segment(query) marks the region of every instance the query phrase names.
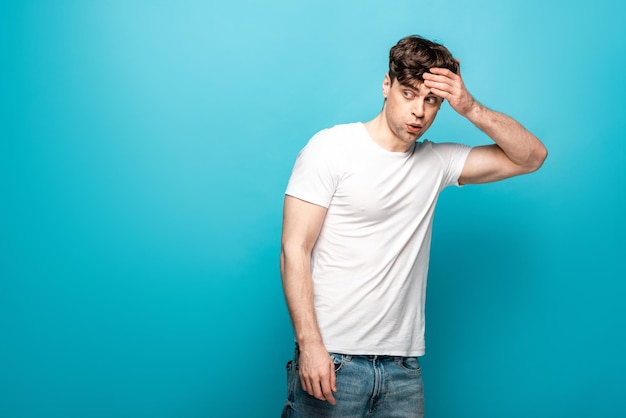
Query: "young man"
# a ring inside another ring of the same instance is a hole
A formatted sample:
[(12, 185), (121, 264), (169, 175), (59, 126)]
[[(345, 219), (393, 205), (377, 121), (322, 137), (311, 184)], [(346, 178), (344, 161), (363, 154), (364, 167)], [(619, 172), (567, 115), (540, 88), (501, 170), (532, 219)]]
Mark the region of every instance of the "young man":
[[(467, 90), (460, 75), (459, 64), (445, 47), (417, 36), (401, 39), (390, 51), (389, 68), (382, 85), (384, 104), (382, 111), (372, 121), (335, 126), (317, 133), (298, 156), (286, 191), (281, 252), (281, 271), (285, 295), (295, 332), (296, 346), (294, 359), (288, 363), (288, 397), (282, 417), (423, 417), (423, 392), (418, 357), (424, 354), (424, 306), (433, 213), (439, 193), (445, 186), (489, 182), (536, 171), (548, 154), (540, 141), (512, 118), (486, 108), (475, 100)], [(472, 148), (459, 144), (417, 141), (433, 123), (443, 101), (490, 137), (494, 144)]]

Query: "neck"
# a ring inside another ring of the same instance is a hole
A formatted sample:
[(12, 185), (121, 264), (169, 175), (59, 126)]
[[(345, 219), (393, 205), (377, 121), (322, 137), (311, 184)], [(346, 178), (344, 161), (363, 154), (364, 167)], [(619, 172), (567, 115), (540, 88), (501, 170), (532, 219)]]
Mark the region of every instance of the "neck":
[(364, 123), (364, 125), (373, 141), (386, 150), (392, 152), (405, 152), (409, 150), (413, 143), (408, 144), (397, 137), (390, 128), (383, 111), (381, 112), (373, 119)]

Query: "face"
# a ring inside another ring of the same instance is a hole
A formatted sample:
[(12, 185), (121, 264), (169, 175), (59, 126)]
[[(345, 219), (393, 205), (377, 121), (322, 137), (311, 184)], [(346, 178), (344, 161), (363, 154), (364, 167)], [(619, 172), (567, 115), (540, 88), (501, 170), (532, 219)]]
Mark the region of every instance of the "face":
[(423, 135), (433, 122), (441, 105), (443, 99), (435, 95), (422, 83), (409, 86), (403, 85), (396, 79), (392, 84), (388, 74), (386, 76), (383, 85), (383, 94), (386, 99), (383, 109), (383, 113), (388, 126), (399, 149), (407, 149), (419, 138)]

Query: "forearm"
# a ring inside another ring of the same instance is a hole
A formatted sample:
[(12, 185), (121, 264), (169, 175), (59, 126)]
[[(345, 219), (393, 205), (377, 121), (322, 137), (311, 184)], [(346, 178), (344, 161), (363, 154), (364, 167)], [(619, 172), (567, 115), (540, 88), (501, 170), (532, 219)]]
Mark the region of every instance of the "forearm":
[(297, 343), (302, 347), (311, 344), (323, 344), (321, 334), (315, 313), (313, 285), (310, 270), (310, 256), (303, 251), (282, 248), (281, 253), (281, 273), (283, 288), (293, 327)]
[(480, 182), (497, 180), (534, 171), (542, 165), (547, 155), (547, 151), (545, 147), (537, 138), (511, 117), (489, 109), (477, 102), (467, 90), (459, 73), (455, 74), (448, 69), (432, 68), (429, 73), (424, 73), (424, 84), (435, 94), (448, 101), (451, 107), (458, 113), (466, 118), (492, 139), (496, 145), (487, 148), (478, 153), (479, 156), (469, 170), (464, 169), (464, 178), (473, 181)]
[(530, 171), (533, 171), (540, 167), (547, 155), (547, 151), (545, 147), (538, 138), (531, 133), (518, 122), (512, 118), (506, 115), (487, 108), (476, 101), (473, 104), (465, 117), (493, 140), (513, 163)]

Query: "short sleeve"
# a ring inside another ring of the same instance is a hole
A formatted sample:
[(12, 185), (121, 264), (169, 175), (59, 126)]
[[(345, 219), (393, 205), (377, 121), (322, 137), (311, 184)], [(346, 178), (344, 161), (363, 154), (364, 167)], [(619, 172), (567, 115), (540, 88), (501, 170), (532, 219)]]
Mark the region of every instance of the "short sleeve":
[(471, 147), (467, 145), (456, 143), (432, 143), (433, 150), (439, 157), (443, 165), (443, 175), (441, 187), (442, 188), (452, 185), (460, 186), (458, 182), (467, 158), (471, 149)]
[(322, 131), (311, 138), (307, 145), (301, 150), (296, 159), (286, 190), (286, 194), (311, 203), (325, 207), (329, 206), (337, 185), (337, 174), (336, 165), (333, 157), (337, 155), (333, 150), (332, 136), (327, 135)]

